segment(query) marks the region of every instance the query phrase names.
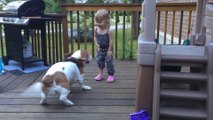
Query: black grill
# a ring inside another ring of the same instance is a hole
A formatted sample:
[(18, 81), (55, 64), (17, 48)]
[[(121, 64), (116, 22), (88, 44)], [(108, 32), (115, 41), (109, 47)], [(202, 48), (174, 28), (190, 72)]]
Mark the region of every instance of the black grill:
[(35, 17), (39, 18), (43, 17), (45, 8), (45, 4), (43, 0), (29, 0), (25, 1), (14, 1), (9, 3), (5, 6), (3, 7), (3, 11), (5, 12), (4, 16), (0, 17), (0, 23), (7, 24), (15, 24), (24, 25), (28, 24), (29, 20), (29, 18)]
[[(12, 5), (9, 3), (3, 10), (5, 11), (5, 15), (2, 15), (2, 17), (0, 17), (0, 23), (4, 25), (5, 38), (6, 42), (6, 50), (7, 54), (4, 58), (4, 61), (5, 65), (9, 64), (9, 60), (14, 60), (21, 63), (22, 67), (23, 71), (25, 68), (25, 64), (28, 63), (39, 61), (44, 61), (44, 65), (47, 65), (46, 58), (46, 29), (45, 27), (47, 18), (43, 17), (45, 8), (45, 4), (43, 0), (29, 0), (25, 1), (14, 1), (17, 2), (17, 6), (13, 7), (13, 3), (11, 8), (11, 10), (9, 5)], [(23, 47), (25, 46), (24, 44), (27, 40), (23, 41), (23, 38), (27, 39), (29, 44), (30, 33), (32, 30), (36, 30), (40, 31), (40, 38), (37, 39), (40, 40), (41, 44), (40, 48), (42, 48), (40, 52), (38, 52), (43, 54), (40, 56), (34, 55), (32, 50), (32, 56), (27, 58), (24, 56)]]
[(30, 0), (26, 2), (19, 7), (17, 11), (18, 15), (18, 17), (19, 17), (26, 16), (24, 17), (33, 16), (43, 16), (45, 8), (45, 4), (43, 0)]
[(3, 11), (5, 11), (7, 13), (17, 14), (18, 17), (23, 17), (23, 16), (27, 17), (32, 16), (42, 16), (44, 13), (45, 8), (45, 4), (43, 0), (25, 0), (23, 1), (14, 1), (9, 3), (5, 6), (3, 7)]

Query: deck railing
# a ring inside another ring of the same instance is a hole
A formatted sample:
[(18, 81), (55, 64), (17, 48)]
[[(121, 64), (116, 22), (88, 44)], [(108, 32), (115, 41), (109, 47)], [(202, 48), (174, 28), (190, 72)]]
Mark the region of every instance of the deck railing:
[[(110, 12), (111, 16), (111, 28), (113, 32), (114, 50), (114, 57), (117, 59), (132, 59), (136, 58), (137, 50), (137, 38), (141, 31), (140, 23), (143, 18), (141, 16), (141, 4), (106, 4), (102, 5), (86, 4), (61, 4), (61, 14), (46, 14), (46, 17), (53, 18), (47, 21), (46, 26), (47, 58), (48, 63), (51, 64), (64, 59), (64, 54), (71, 52), (77, 49), (86, 49), (92, 53), (94, 58), (96, 51), (93, 40), (94, 36), (94, 16), (95, 12), (99, 9), (106, 9)], [(176, 4), (172, 3), (167, 4), (165, 3), (163, 4), (157, 4), (156, 15), (156, 37), (160, 44), (182, 44), (183, 39), (187, 38), (189, 34), (193, 31), (193, 25), (195, 27), (194, 14), (196, 7), (196, 3), (180, 3)], [(33, 44), (33, 53), (39, 57), (42, 54), (39, 48), (40, 42), (35, 39), (39, 39), (40, 32), (32, 30), (31, 34), (32, 38), (30, 39)], [(5, 42), (4, 35), (4, 31), (5, 30), (1, 29), (0, 45), (1, 47), (0, 52), (1, 56), (6, 55)], [(38, 34), (33, 34), (33, 31), (36, 33)], [(169, 40), (171, 42), (166, 42)], [(3, 28), (3, 25), (0, 26)], [(0, 13), (0, 17), (2, 16)]]
[(156, 21), (157, 19), (156, 26), (156, 39), (160, 41), (160, 44), (182, 44), (183, 40), (189, 38), (189, 34), (191, 34), (195, 28), (196, 23), (195, 19), (196, 11), (196, 3), (159, 3), (158, 5), (157, 3), (157, 8)]
[[(111, 21), (118, 21), (118, 18), (121, 18), (121, 24), (118, 22), (113, 23), (112, 25), (115, 29), (114, 36), (114, 48), (115, 58), (120, 58), (124, 59), (129, 57), (133, 57), (137, 50), (137, 37), (140, 33), (140, 23), (143, 18), (141, 18), (141, 4), (126, 4), (114, 5), (112, 4), (108, 5), (74, 4), (63, 4), (61, 5), (63, 13), (67, 14), (68, 18), (67, 19), (67, 23), (68, 29), (76, 29), (77, 33), (82, 32), (83, 36), (87, 36), (87, 30), (89, 26), (93, 35), (94, 29), (94, 13), (99, 9), (106, 9), (110, 12), (112, 16)], [(158, 40), (160, 44), (182, 44), (184, 39), (187, 39), (193, 30), (195, 26), (195, 22), (196, 3), (158, 3), (156, 11), (156, 40)], [(65, 51), (68, 51), (81, 48), (87, 49), (89, 48), (94, 57), (95, 51), (95, 47), (93, 41), (89, 47), (88, 46), (88, 38), (84, 37), (80, 37), (80, 34), (77, 34), (76, 40), (73, 40), (73, 31), (68, 31), (69, 35), (68, 39), (71, 45), (67, 46)], [(130, 22), (125, 21), (130, 16)], [(84, 29), (81, 31), (78, 29)], [(85, 45), (82, 47), (82, 43)], [(90, 22), (87, 20), (90, 19)], [(137, 15), (137, 17), (134, 16)]]
[[(65, 44), (67, 45), (65, 51), (73, 51), (73, 50), (82, 48), (91, 51), (92, 55), (94, 56), (96, 51), (95, 50), (94, 41), (93, 43), (94, 33), (94, 13), (99, 9), (105, 9), (109, 11), (111, 16), (111, 28), (113, 32), (114, 50), (115, 59), (116, 58), (120, 58), (124, 59), (128, 57), (133, 59), (135, 53), (135, 57), (136, 57), (137, 45), (137, 36), (139, 35), (140, 31), (140, 23), (141, 5), (139, 4), (119, 4), (115, 5), (111, 4), (106, 5), (84, 4), (61, 4), (62, 12), (66, 14), (67, 14), (67, 20), (64, 26), (66, 26), (67, 24), (68, 30), (68, 40), (70, 40), (66, 42), (71, 44)], [(90, 37), (85, 37), (88, 36)]]

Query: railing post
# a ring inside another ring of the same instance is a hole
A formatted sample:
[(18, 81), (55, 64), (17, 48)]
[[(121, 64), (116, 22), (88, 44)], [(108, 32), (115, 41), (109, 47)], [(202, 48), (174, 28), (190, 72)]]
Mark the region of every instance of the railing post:
[[(64, 47), (64, 54), (71, 52), (69, 51), (69, 47), (68, 44), (69, 46), (68, 42), (69, 44), (68, 39), (68, 25), (67, 27), (68, 24), (66, 12), (67, 11), (63, 9), (65, 8), (61, 7), (61, 11), (64, 15), (64, 17), (62, 19), (62, 23), (63, 29), (62, 27), (63, 31), (63, 41), (64, 45), (63, 43)], [(62, 4), (66, 1), (62, 0), (61, 0), (61, 3), (59, 4)]]
[(207, 67), (208, 75), (208, 83), (207, 90), (208, 94), (208, 98), (207, 102), (208, 101), (207, 109), (208, 115), (208, 119), (206, 120), (212, 120), (213, 118), (212, 109), (213, 111), (213, 101), (212, 103), (213, 99), (213, 80), (212, 82), (213, 76), (213, 62), (212, 64), (213, 58), (213, 43), (211, 42), (210, 44), (206, 46), (206, 51), (208, 58), (208, 69)]
[(207, 5), (208, 0), (198, 0), (197, 2), (196, 15), (197, 13), (196, 18), (196, 24), (195, 31), (195, 35), (191, 35), (191, 44), (196, 45), (204, 45), (205, 43), (204, 34), (205, 36), (205, 31), (206, 31), (204, 27), (203, 28), (204, 23), (205, 9), (206, 3)]
[(207, 93), (208, 91), (207, 108), (208, 116), (207, 120), (212, 120), (213, 118), (213, 113), (212, 115), (213, 107), (213, 22), (212, 24), (213, 18), (213, 6), (211, 5), (207, 5), (206, 3), (205, 15), (204, 19), (204, 23), (203, 23), (205, 28), (211, 31), (211, 32), (206, 34), (207, 38), (206, 36), (205, 42), (206, 42), (205, 45), (206, 49), (205, 54), (208, 58), (207, 70), (208, 80)]
[(153, 89), (154, 67), (155, 55), (156, 50), (155, 35), (155, 24), (156, 4), (156, 0), (144, 0), (143, 4), (142, 5), (142, 14), (143, 18), (142, 23), (142, 30), (143, 32), (139, 35), (138, 40), (138, 70), (136, 96), (136, 111), (138, 111), (142, 109), (147, 110), (151, 115), (152, 111), (152, 107)]

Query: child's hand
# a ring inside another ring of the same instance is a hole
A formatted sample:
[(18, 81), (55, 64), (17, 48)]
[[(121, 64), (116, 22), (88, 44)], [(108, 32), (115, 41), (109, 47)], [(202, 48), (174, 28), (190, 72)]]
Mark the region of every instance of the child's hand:
[(99, 44), (96, 44), (98, 50), (98, 52), (100, 48)]
[(112, 56), (112, 51), (108, 51), (107, 54), (108, 56)]

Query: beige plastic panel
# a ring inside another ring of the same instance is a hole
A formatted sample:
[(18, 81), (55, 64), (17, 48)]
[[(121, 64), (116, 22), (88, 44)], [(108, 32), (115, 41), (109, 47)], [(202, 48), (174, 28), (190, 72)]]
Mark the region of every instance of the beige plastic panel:
[(205, 15), (208, 16), (209, 16), (213, 17), (213, 5), (211, 4), (207, 4), (205, 10)]

